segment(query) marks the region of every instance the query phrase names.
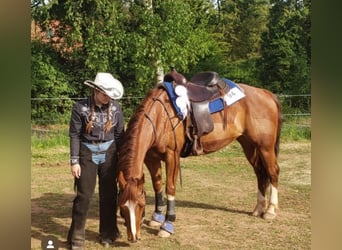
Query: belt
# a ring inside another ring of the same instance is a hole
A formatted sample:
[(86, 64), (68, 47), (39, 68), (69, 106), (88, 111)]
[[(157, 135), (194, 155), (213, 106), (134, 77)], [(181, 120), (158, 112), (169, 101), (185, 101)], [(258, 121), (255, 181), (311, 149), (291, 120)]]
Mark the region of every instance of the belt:
[(91, 153), (97, 155), (101, 154), (104, 154), (108, 151), (95, 151)]
[(87, 140), (81, 142), (89, 143), (94, 145), (98, 145), (102, 143), (109, 142), (104, 140), (100, 141), (85, 141)]

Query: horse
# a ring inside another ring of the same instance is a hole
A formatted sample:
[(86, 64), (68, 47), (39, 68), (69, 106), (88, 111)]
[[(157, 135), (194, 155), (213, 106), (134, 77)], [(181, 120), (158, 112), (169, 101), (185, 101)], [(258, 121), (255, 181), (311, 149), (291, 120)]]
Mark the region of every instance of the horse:
[[(174, 227), (176, 218), (175, 205), (176, 184), (180, 168), (180, 158), (183, 157), (207, 154), (220, 150), (235, 140), (239, 142), (246, 157), (255, 172), (258, 187), (255, 208), (251, 214), (266, 220), (273, 220), (276, 216), (276, 211), (278, 207), (278, 181), (279, 173), (278, 158), (282, 118), (281, 105), (275, 94), (265, 89), (241, 83), (235, 85), (244, 93), (244, 97), (230, 105), (224, 105), (223, 110), (210, 114), (212, 125), (211, 132), (200, 135), (200, 154), (195, 153), (184, 155), (184, 150), (189, 142), (189, 127), (191, 110), (181, 118), (164, 86), (158, 85), (150, 89), (129, 121), (126, 130), (123, 144), (119, 151), (119, 165), (118, 180), (119, 190), (118, 203), (121, 216), (124, 218), (128, 241), (135, 242), (141, 238), (141, 226), (145, 216), (146, 194), (144, 188), (145, 179), (144, 170), (145, 164), (150, 174), (155, 195), (155, 206), (150, 223), (151, 227), (157, 225), (161, 227), (158, 233), (159, 237), (168, 237), (174, 234)], [(193, 84), (180, 74), (171, 72), (164, 78), (174, 86)], [(162, 162), (165, 162), (165, 174), (166, 210), (162, 179)], [(208, 82), (202, 83), (208, 89)], [(186, 87), (187, 91), (192, 92), (191, 88)], [(208, 93), (204, 90), (196, 93)], [(198, 99), (198, 94), (194, 97)], [(187, 105), (188, 110), (191, 105)], [(214, 81), (213, 85), (217, 85)]]

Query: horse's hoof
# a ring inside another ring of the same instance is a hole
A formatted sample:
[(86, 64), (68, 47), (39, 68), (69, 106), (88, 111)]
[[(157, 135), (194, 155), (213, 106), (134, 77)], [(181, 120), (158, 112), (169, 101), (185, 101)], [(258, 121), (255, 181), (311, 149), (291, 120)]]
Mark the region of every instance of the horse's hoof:
[(152, 220), (149, 222), (149, 226), (152, 227), (160, 227), (162, 223)]
[(152, 215), (152, 218), (150, 222), (149, 221), (149, 226), (154, 227), (160, 227), (165, 220), (165, 216), (161, 213), (154, 212)]
[(255, 207), (252, 213), (253, 216), (257, 217), (261, 217), (263, 215), (266, 210), (266, 206), (265, 202), (261, 202), (259, 200)]
[(275, 219), (276, 215), (275, 213), (273, 213), (267, 212), (263, 214), (262, 218), (266, 220), (271, 220)]
[(171, 233), (168, 232), (164, 230), (160, 230), (158, 234), (159, 237), (166, 238), (171, 236)]
[(252, 216), (256, 217), (260, 217), (264, 214), (265, 210), (265, 209), (260, 207), (256, 207), (252, 213)]
[(254, 212), (253, 210), (252, 216), (256, 217), (260, 217), (262, 214), (263, 213), (257, 210), (255, 210)]
[(170, 237), (170, 235), (174, 233), (174, 227), (173, 223), (169, 221), (165, 221), (161, 226), (160, 230), (158, 234), (158, 236), (162, 237), (163, 238)]

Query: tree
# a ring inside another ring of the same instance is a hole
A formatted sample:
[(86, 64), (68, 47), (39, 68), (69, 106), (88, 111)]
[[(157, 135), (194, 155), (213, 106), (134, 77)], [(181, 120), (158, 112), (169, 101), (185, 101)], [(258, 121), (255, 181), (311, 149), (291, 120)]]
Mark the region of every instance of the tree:
[(310, 52), (311, 48), (310, 41), (310, 9), (311, 1), (305, 1), (308, 5), (304, 5), (304, 1), (288, 1), (276, 0), (271, 1), (272, 5), (268, 27), (268, 31), (263, 34), (262, 52), (262, 56), (258, 63), (261, 69), (260, 76), (261, 81), (266, 85), (263, 86), (277, 93), (290, 94), (306, 93), (310, 92)]
[[(32, 85), (31, 90), (31, 97), (36, 99), (31, 104), (31, 117), (33, 121), (43, 121), (43, 124), (47, 122), (51, 124), (57, 122), (66, 122), (70, 117), (69, 111), (72, 104), (70, 100), (63, 100), (63, 97), (68, 97), (73, 94), (73, 89), (69, 87), (69, 81), (68, 76), (63, 72), (66, 72), (62, 65), (65, 65), (62, 58), (56, 53), (54, 51), (49, 44), (42, 44), (34, 40), (31, 45), (31, 81)], [(59, 98), (57, 99), (45, 101), (49, 98)]]
[[(215, 71), (231, 80), (264, 87), (276, 93), (308, 93), (310, 89), (310, 61), (311, 51), (310, 23), (311, 0), (149, 0), (31, 0), (31, 18), (46, 36), (44, 39), (32, 39), (32, 97), (44, 96), (48, 93), (50, 97), (66, 96), (71, 97), (85, 96), (88, 92), (82, 83), (85, 79), (91, 79), (100, 71), (109, 71), (123, 83), (125, 90), (125, 96), (141, 97), (152, 87), (163, 78), (163, 74), (172, 66), (188, 77), (199, 71)], [(135, 100), (130, 106), (137, 104), (140, 100)]]
[(195, 64), (205, 55), (210, 53), (209, 48), (210, 44), (216, 42), (206, 31), (208, 16), (206, 11), (211, 5), (210, 1), (201, 0), (193, 1), (172, 0), (164, 1), (159, 0), (149, 1), (90, 0), (86, 1), (62, 0), (50, 3), (49, 8), (45, 7), (40, 9), (46, 15), (34, 15), (38, 17), (53, 20), (59, 20), (61, 24), (59, 34), (65, 42), (60, 50), (68, 60), (84, 69), (85, 75), (89, 77), (93, 75), (98, 71), (110, 71), (130, 87), (138, 88), (139, 92), (149, 89), (154, 84), (152, 80), (160, 68), (167, 70), (171, 64), (176, 66), (180, 71), (187, 72), (189, 65)]
[(177, 0), (169, 1), (155, 0), (143, 4), (139, 1), (134, 1), (127, 5), (127, 14), (123, 24), (125, 28), (127, 36), (125, 47), (127, 58), (126, 62), (127, 68), (133, 73), (125, 72), (129, 74), (135, 73), (135, 80), (145, 86), (145, 90), (150, 88), (155, 82), (151, 82), (151, 79), (156, 79), (155, 74), (162, 68), (164, 72), (169, 70), (170, 65), (174, 65), (180, 71), (185, 73), (188, 72), (190, 65), (196, 64), (203, 56), (210, 53), (209, 48), (210, 44), (215, 42), (206, 29), (208, 18), (206, 11), (208, 7), (207, 1), (185, 1)]
[[(170, 65), (176, 66), (177, 70), (186, 73), (192, 65), (196, 65), (202, 57), (211, 53), (210, 48), (215, 41), (207, 31), (208, 16), (207, 11), (212, 5), (210, 1), (204, 0), (191, 1), (173, 0), (163, 1), (159, 0), (149, 1), (95, 0), (81, 0), (77, 1), (69, 0), (53, 0), (48, 3), (38, 0), (34, 0), (31, 11), (32, 17), (43, 30), (47, 32), (52, 31), (54, 38), (58, 37), (58, 44), (53, 44), (52, 39), (50, 45), (60, 56), (68, 66), (67, 68), (61, 67), (62, 73), (67, 75), (70, 82), (69, 86), (77, 93), (83, 96), (84, 92), (80, 83), (85, 79), (91, 79), (99, 71), (109, 71), (124, 84), (126, 96), (141, 96), (156, 83), (157, 72), (169, 70)], [(52, 23), (58, 23), (58, 27), (51, 27)]]
[(269, 5), (269, 1), (265, 0), (228, 0), (224, 1), (219, 1), (218, 6), (219, 16), (216, 28), (216, 32), (223, 34), (223, 40), (225, 51), (227, 68), (225, 74), (230, 75), (231, 78), (236, 81), (241, 81), (256, 85), (257, 79), (255, 64), (256, 59), (260, 57), (261, 35), (266, 29), (267, 20)]

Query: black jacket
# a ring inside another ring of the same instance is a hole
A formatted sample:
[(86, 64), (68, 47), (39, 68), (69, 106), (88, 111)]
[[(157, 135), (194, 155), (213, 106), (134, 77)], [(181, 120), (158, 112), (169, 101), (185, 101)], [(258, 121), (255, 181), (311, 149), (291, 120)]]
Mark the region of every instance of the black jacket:
[[(121, 145), (124, 132), (124, 122), (122, 110), (119, 104), (115, 100), (111, 100), (109, 104), (101, 107), (95, 106), (95, 110), (93, 118), (93, 127), (91, 132), (89, 135), (86, 131), (86, 127), (88, 123), (90, 115), (90, 105), (91, 97), (87, 98), (89, 99), (76, 102), (73, 107), (71, 116), (69, 129), (70, 143), (70, 159), (79, 159), (79, 155), (80, 143), (82, 141), (90, 142), (91, 141), (105, 141), (114, 140), (118, 149)], [(110, 113), (112, 124), (112, 129), (108, 132), (104, 131), (107, 119), (107, 110), (108, 106), (111, 109)]]

